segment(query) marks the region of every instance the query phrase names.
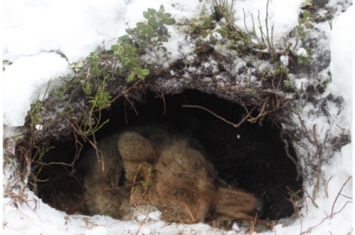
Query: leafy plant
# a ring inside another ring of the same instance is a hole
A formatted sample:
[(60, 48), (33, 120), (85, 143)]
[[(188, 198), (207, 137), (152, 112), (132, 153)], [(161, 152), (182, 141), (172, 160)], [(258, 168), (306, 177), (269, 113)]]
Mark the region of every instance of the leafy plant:
[(312, 12), (311, 12), (307, 10), (303, 10), (302, 14), (302, 18), (301, 18), (299, 23), (302, 25), (303, 25), (308, 29), (313, 29), (313, 25), (314, 19)]
[[(149, 54), (153, 52), (158, 56), (166, 57), (170, 54), (163, 45), (171, 37), (165, 25), (173, 25), (175, 22), (170, 13), (166, 13), (162, 4), (158, 10), (150, 9), (142, 13), (147, 21), (137, 23), (136, 27), (127, 29), (127, 34), (119, 38), (116, 44), (111, 47), (112, 51), (97, 51), (92, 53), (85, 59), (69, 65), (69, 67), (76, 74), (72, 77), (63, 77), (63, 86), (55, 88), (54, 92), (58, 101), (62, 99), (66, 100), (62, 113), (58, 115), (59, 118), (66, 114), (70, 114), (71, 110), (70, 106), (73, 99), (82, 92), (85, 94), (84, 98), (87, 102), (90, 108), (81, 120), (79, 125), (83, 135), (92, 135), (106, 123), (100, 123), (101, 115), (101, 110), (111, 107), (112, 98), (110, 93), (105, 89), (109, 78), (126, 76), (127, 82), (133, 82), (135, 79), (144, 80), (151, 71), (146, 67), (146, 63), (141, 57), (142, 54)], [(43, 101), (39, 101), (31, 108), (30, 118), (34, 129), (34, 124), (42, 123), (40, 110)]]
[(143, 66), (141, 61), (138, 55), (138, 51), (136, 47), (127, 35), (120, 37), (117, 44), (112, 46), (111, 48), (114, 52), (115, 57), (119, 61), (121, 66), (116, 69), (119, 74), (124, 72), (128, 74), (127, 78), (127, 82), (132, 82), (135, 78), (136, 76), (140, 79), (144, 80), (145, 78), (149, 73), (149, 69), (143, 68), (142, 69)]
[(153, 51), (157, 53), (162, 52), (164, 58), (171, 53), (167, 52), (167, 48), (163, 46), (164, 42), (168, 42), (168, 39), (171, 37), (165, 25), (171, 25), (175, 24), (175, 20), (172, 18), (170, 13), (166, 13), (162, 4), (158, 11), (150, 8), (146, 11), (143, 12), (143, 16), (148, 20), (145, 22), (138, 22), (135, 28), (126, 30), (127, 34), (119, 38), (118, 42), (111, 47), (117, 60), (121, 64), (118, 69), (118, 73), (127, 73), (127, 81), (132, 82), (136, 77), (143, 80), (150, 72), (148, 68), (144, 68), (144, 64), (139, 55)]
[(207, 35), (211, 33), (214, 23), (213, 22), (213, 16), (211, 15), (207, 15), (206, 12), (205, 8), (203, 8), (200, 13), (198, 17), (198, 18), (191, 19), (191, 21), (185, 22), (181, 25), (188, 25), (188, 29), (185, 32), (191, 35), (195, 35), (199, 36), (202, 35), (202, 37), (206, 37)]
[(2, 69), (2, 71), (5, 71), (6, 70), (5, 65), (11, 65), (12, 63), (11, 62), (7, 60), (3, 60), (2, 66), (3, 64)]
[(304, 7), (308, 7), (312, 6), (313, 2), (312, 4), (312, 0), (305, 0), (305, 1), (301, 3), (301, 7), (304, 8)]
[(128, 34), (132, 36), (135, 42), (139, 44), (142, 49), (146, 49), (150, 45), (156, 48), (157, 51), (162, 50), (163, 52), (167, 52), (167, 48), (163, 47), (163, 42), (168, 42), (168, 38), (170, 38), (167, 28), (163, 25), (171, 25), (175, 24), (175, 20), (172, 18), (170, 13), (166, 13), (164, 8), (162, 4), (159, 10), (157, 11), (153, 9), (149, 8), (148, 10), (143, 12), (143, 16), (149, 21), (145, 22), (138, 22), (136, 28), (132, 30), (128, 29), (126, 30)]
[(313, 57), (311, 55), (311, 50), (312, 49), (308, 48), (304, 51), (307, 53), (300, 54), (297, 60), (297, 63), (300, 65), (308, 65), (313, 59)]
[(285, 79), (283, 82), (286, 89), (293, 89), (292, 81), (289, 79)]
[(292, 32), (292, 36), (296, 37), (296, 45), (293, 47), (296, 48), (299, 40), (300, 40), (303, 42), (304, 42), (307, 35), (309, 34), (311, 28), (312, 30), (313, 28), (314, 18), (312, 12), (311, 12), (307, 10), (303, 10), (301, 19), (299, 20), (299, 24)]

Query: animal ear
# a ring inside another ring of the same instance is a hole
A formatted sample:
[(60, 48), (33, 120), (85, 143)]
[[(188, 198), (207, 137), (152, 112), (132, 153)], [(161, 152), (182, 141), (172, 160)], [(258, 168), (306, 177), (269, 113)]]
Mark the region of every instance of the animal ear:
[(119, 138), (117, 144), (119, 154), (122, 158), (123, 165), (125, 172), (125, 178), (128, 182), (132, 182), (136, 180), (143, 180), (148, 183), (152, 181), (150, 178), (152, 170), (154, 169), (152, 164), (157, 157), (157, 155), (153, 148), (151, 141), (145, 138), (137, 132), (124, 132)]
[(119, 138), (117, 144), (118, 150), (120, 155), (122, 156), (123, 160), (135, 161), (136, 160), (144, 160), (145, 156), (151, 152), (153, 152), (153, 149), (150, 141), (139, 134), (135, 132), (124, 132)]

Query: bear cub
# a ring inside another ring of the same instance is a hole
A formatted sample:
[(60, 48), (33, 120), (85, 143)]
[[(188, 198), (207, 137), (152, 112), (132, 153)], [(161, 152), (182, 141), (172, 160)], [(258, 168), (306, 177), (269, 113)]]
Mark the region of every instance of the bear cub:
[[(164, 221), (190, 223), (215, 221), (218, 227), (223, 221), (239, 219), (250, 220), (261, 215), (263, 207), (263, 201), (251, 193), (229, 185), (219, 178), (217, 173), (211, 163), (206, 160), (203, 148), (196, 140), (170, 132), (165, 128), (154, 126), (148, 126), (129, 130), (102, 140), (98, 144), (96, 149), (90, 148), (78, 169), (84, 169), (85, 207), (88, 214), (103, 214), (119, 219), (124, 217), (129, 218), (130, 208), (148, 205), (154, 206), (161, 211)], [(97, 155), (101, 157), (102, 161), (98, 162)]]

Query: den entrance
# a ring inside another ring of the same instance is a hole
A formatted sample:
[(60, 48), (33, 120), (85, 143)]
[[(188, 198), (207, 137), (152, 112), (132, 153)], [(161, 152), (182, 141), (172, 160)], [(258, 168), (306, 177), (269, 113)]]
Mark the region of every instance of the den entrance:
[[(292, 203), (288, 200), (290, 193), (302, 189), (302, 179), (298, 175), (295, 164), (289, 157), (296, 159), (296, 155), (290, 143), (286, 154), (284, 142), (280, 138), (280, 124), (266, 117), (255, 123), (245, 122), (236, 129), (229, 122), (237, 124), (246, 116), (246, 109), (251, 110), (251, 108), (241, 106), (235, 103), (221, 99), (216, 96), (195, 90), (187, 90), (180, 94), (162, 96), (154, 92), (147, 92), (144, 98), (139, 102), (122, 97), (113, 104), (110, 110), (103, 111), (101, 121), (110, 120), (95, 135), (95, 140), (99, 141), (104, 137), (132, 126), (158, 124), (165, 125), (198, 140), (205, 148), (208, 159), (219, 173), (219, 177), (229, 184), (252, 192), (264, 199), (264, 212), (261, 219), (269, 219), (273, 220), (291, 216), (295, 212)], [(69, 214), (84, 213), (84, 188), (79, 176), (75, 172), (75, 166), (68, 166), (76, 160), (73, 160), (78, 147), (73, 140), (65, 140), (51, 143), (52, 148), (45, 154), (44, 161), (49, 162), (65, 162), (69, 164), (50, 165), (42, 167), (38, 177), (42, 181), (37, 181), (37, 187), (33, 188), (46, 203), (57, 209), (64, 211)], [(82, 155), (77, 161), (86, 161)], [(86, 142), (83, 149), (91, 147)]]

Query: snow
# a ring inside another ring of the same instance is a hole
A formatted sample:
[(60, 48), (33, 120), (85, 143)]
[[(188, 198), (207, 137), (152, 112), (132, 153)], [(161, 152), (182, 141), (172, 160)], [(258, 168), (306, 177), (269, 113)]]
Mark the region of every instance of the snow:
[(287, 66), (289, 61), (289, 57), (284, 55), (283, 54), (280, 58), (280, 60), (283, 64), (283, 65)]
[(38, 99), (42, 100), (48, 85), (50, 86), (48, 92), (54, 87), (54, 85), (60, 83), (55, 79), (61, 76), (69, 75), (71, 71), (67, 69), (68, 64), (65, 59), (54, 53), (39, 53), (41, 54), (30, 56), (23, 56), (18, 59), (10, 66), (6, 67), (3, 78), (4, 79), (3, 86), (7, 88), (16, 88), (14, 89), (3, 89), (3, 103), (5, 108), (4, 117), (4, 124), (10, 126), (22, 126), (26, 115), (31, 103), (35, 103)]
[(3, 5), (3, 9), (9, 9), (4, 12), (4, 58), (9, 60), (14, 61), (21, 56), (26, 56), (35, 55), (45, 51), (59, 50), (66, 55), (70, 62), (77, 61), (86, 57), (86, 55), (100, 46), (103, 40), (115, 38), (120, 31), (118, 22), (123, 20), (122, 14), (125, 10), (126, 6), (123, 1), (105, 0), (100, 2), (79, 0), (75, 1), (66, 0), (62, 1), (58, 0), (50, 1), (6, 1)]
[[(182, 0), (178, 2), (170, 0), (161, 1), (157, 0), (148, 1), (140, 0), (78, 0), (74, 1), (66, 0), (19, 0), (3, 2), (3, 59), (10, 61), (12, 65), (4, 65), (5, 69), (2, 80), (3, 112), (3, 123), (6, 127), (6, 138), (15, 134), (11, 127), (22, 126), (30, 105), (42, 99), (48, 86), (50, 90), (60, 83), (59, 77), (72, 74), (67, 65), (85, 58), (89, 53), (102, 46), (108, 48), (120, 36), (124, 34), (127, 26), (134, 27), (136, 22), (143, 20), (142, 12), (148, 8), (158, 9), (162, 3), (167, 13), (171, 13), (176, 20), (189, 19), (198, 15), (201, 9), (200, 1)], [(14, 187), (16, 177), (14, 165), (6, 165), (3, 170), (3, 190), (22, 196), (25, 200), (8, 197), (3, 198), (3, 224), (4, 234), (117, 234), (150, 234), (243, 234), (246, 230), (235, 224), (229, 232), (213, 228), (205, 224), (186, 225), (182, 224), (168, 224), (160, 220), (159, 211), (152, 212), (149, 216), (137, 215), (137, 220), (129, 221), (118, 221), (106, 216), (67, 215), (46, 205), (28, 188), (19, 189)], [(353, 222), (352, 200), (353, 190), (353, 178), (344, 184), (353, 174), (353, 148), (351, 143), (346, 145), (321, 167), (326, 184), (321, 185), (316, 199), (317, 209), (307, 197), (306, 206), (301, 209), (302, 219), (298, 219), (287, 226), (279, 224), (274, 227), (274, 231), (263, 232), (258, 234), (298, 234), (304, 230), (313, 235), (322, 234), (353, 234)], [(345, 106), (338, 115), (335, 107), (329, 109), (332, 114), (329, 121), (319, 118), (305, 120), (305, 125), (309, 131), (317, 123), (317, 133), (323, 141), (326, 137), (326, 131), (330, 129), (334, 136), (342, 132), (341, 128), (348, 130), (352, 128), (353, 88), (353, 26), (355, 11), (353, 5), (344, 13), (335, 15), (332, 31), (326, 23), (321, 26), (327, 36), (321, 43), (327, 46), (330, 39), (332, 82), (328, 85), (326, 94), (332, 93), (340, 95), (345, 99)], [(283, 39), (298, 23), (301, 0), (274, 0), (269, 2), (269, 31), (274, 25), (274, 40), (281, 44)], [(265, 30), (266, 0), (249, 0), (247, 1), (235, 1), (234, 6), (236, 23), (240, 29), (245, 29), (243, 14), (244, 9), (248, 31), (252, 30), (251, 17), (252, 13), (256, 25), (259, 10), (262, 25)], [(169, 25), (172, 39), (166, 47), (172, 52), (172, 59), (176, 59), (179, 55), (178, 49), (186, 35)], [(314, 182), (304, 181), (304, 188), (310, 195), (314, 188)], [(185, 44), (181, 46), (184, 55), (194, 50), (194, 45)], [(339, 9), (338, 1), (332, 0), (327, 4)], [(295, 148), (299, 155), (307, 153), (303, 148)], [(312, 106), (306, 106), (302, 113), (312, 110)], [(63, 53), (67, 58), (63, 58), (57, 51)], [(212, 1), (206, 1), (208, 9)], [(335, 211), (339, 213), (330, 218)]]
[(307, 56), (307, 53), (305, 49), (303, 48), (299, 48), (296, 52), (298, 56)]
[[(353, 107), (352, 97), (353, 79), (353, 52), (353, 46), (354, 32), (355, 31), (351, 30), (349, 34), (349, 29), (352, 29), (351, 23), (355, 21), (355, 10), (353, 6), (352, 6), (343, 14), (335, 22), (334, 28), (332, 32), (331, 37), (330, 47), (332, 54), (330, 67), (332, 72), (334, 85), (338, 88), (338, 92), (342, 94), (342, 95), (345, 100), (345, 110), (352, 110), (351, 107)], [(350, 123), (350, 130), (351, 126), (352, 112), (348, 113), (343, 113), (339, 118), (337, 122), (339, 126), (345, 126)]]

